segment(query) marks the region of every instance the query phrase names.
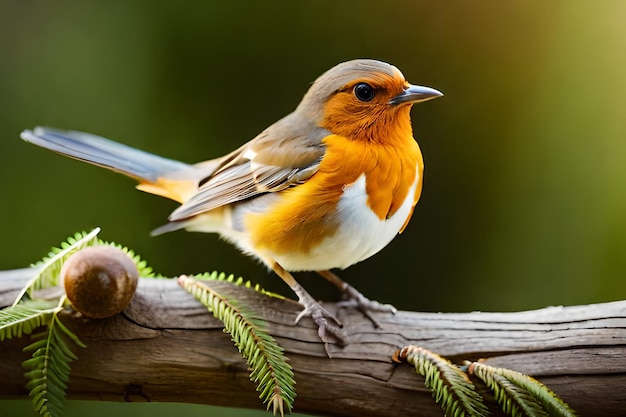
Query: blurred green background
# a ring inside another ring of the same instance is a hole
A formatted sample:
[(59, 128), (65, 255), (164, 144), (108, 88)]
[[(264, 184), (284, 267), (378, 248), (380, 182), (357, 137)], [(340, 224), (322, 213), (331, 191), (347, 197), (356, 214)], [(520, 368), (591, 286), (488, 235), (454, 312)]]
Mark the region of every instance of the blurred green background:
[[(414, 106), (414, 131), (424, 154), (426, 167), (423, 195), (408, 229), (377, 256), (340, 273), (368, 296), (404, 309), (428, 311), (519, 310), (558, 304), (582, 304), (622, 299), (626, 293), (626, 29), (626, 3), (619, 1), (588, 2), (581, 0), (541, 2), (461, 1), (389, 1), (220, 2), (110, 1), (72, 2), (2, 1), (0, 9), (0, 270), (21, 267), (41, 258), (49, 249), (76, 231), (102, 227), (101, 237), (131, 246), (159, 272), (169, 275), (217, 270), (234, 273), (287, 295), (288, 288), (254, 261), (212, 235), (179, 232), (150, 239), (149, 231), (162, 224), (176, 203), (133, 190), (133, 180), (44, 151), (19, 140), (19, 131), (39, 124), (91, 132), (189, 163), (216, 157), (234, 149), (295, 108), (311, 81), (340, 61), (361, 57), (377, 58), (397, 65), (412, 83), (432, 86), (444, 92), (445, 98)], [(337, 294), (313, 274), (299, 274), (300, 281), (317, 297), (332, 299)]]

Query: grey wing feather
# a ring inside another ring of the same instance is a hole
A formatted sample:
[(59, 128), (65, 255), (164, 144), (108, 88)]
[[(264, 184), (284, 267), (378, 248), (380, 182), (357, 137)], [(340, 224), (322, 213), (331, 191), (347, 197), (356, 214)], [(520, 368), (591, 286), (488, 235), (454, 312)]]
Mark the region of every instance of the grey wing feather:
[[(253, 171), (250, 162), (230, 168), (212, 177), (210, 181), (204, 183), (190, 199), (174, 211), (169, 217), (170, 221), (179, 221), (228, 204), (248, 199), (263, 193), (280, 191), (301, 182), (317, 171), (319, 160), (310, 166), (301, 168), (284, 168), (264, 166)], [(301, 175), (306, 172), (309, 175)]]
[[(267, 129), (247, 144), (222, 159), (223, 165), (219, 167), (208, 177), (201, 181), (199, 189), (193, 196), (170, 215), (170, 221), (177, 222), (228, 204), (248, 199), (264, 193), (280, 191), (300, 183), (314, 174), (318, 168), (325, 150), (322, 140), (329, 133), (324, 129), (308, 125), (297, 114), (293, 113)], [(308, 132), (306, 137), (302, 137), (302, 132)]]

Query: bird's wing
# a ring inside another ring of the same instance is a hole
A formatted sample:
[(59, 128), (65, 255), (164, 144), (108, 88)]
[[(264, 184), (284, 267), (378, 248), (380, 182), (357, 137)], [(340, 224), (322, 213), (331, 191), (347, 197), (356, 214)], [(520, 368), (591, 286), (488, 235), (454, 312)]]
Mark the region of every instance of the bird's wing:
[(221, 162), (212, 173), (202, 180), (196, 193), (170, 215), (170, 221), (177, 222), (231, 203), (251, 198), (260, 194), (279, 191), (303, 182), (316, 172), (325, 150), (322, 140), (330, 132), (309, 123), (296, 113), (292, 113), (271, 126), (245, 145), (222, 158)]

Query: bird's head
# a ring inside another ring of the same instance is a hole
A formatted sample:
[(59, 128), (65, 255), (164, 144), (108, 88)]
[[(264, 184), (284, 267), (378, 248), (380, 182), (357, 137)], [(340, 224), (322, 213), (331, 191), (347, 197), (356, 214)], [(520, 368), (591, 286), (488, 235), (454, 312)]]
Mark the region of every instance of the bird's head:
[(432, 88), (412, 85), (407, 82), (402, 74), (395, 66), (375, 60), (359, 59), (339, 64), (320, 76), (313, 84), (296, 110), (320, 126), (335, 134), (356, 140), (383, 142), (392, 135), (398, 132), (405, 132), (411, 135), (410, 111), (412, 104), (442, 96), (442, 93)]

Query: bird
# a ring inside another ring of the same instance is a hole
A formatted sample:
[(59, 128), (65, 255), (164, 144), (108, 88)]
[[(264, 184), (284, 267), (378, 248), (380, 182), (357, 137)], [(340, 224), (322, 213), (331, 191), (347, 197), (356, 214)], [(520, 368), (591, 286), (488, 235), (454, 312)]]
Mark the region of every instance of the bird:
[(340, 63), (319, 76), (312, 84), (294, 111), (268, 127), (251, 140), (225, 156), (191, 164), (169, 159), (85, 132), (39, 127), (20, 133), (23, 140), (73, 158), (118, 172), (138, 180), (137, 189), (174, 200), (182, 204), (169, 215), (168, 223), (152, 231), (153, 235), (184, 229), (188, 231), (216, 233), (270, 268), (292, 289), (304, 309), (295, 319), (296, 324), (304, 317), (310, 317), (317, 325), (317, 332), (326, 349), (329, 343), (343, 345), (345, 338), (341, 322), (306, 291), (293, 276), (294, 272), (313, 270), (339, 288), (347, 299), (343, 304), (355, 306), (367, 315), (369, 310), (395, 312), (395, 307), (368, 299), (334, 273), (331, 269), (344, 269), (376, 254), (407, 226), (421, 193), (424, 167), (422, 154), (414, 137), (410, 115), (412, 105), (442, 96), (441, 92), (433, 88), (410, 84), (398, 68), (388, 63), (371, 59), (356, 59)]

